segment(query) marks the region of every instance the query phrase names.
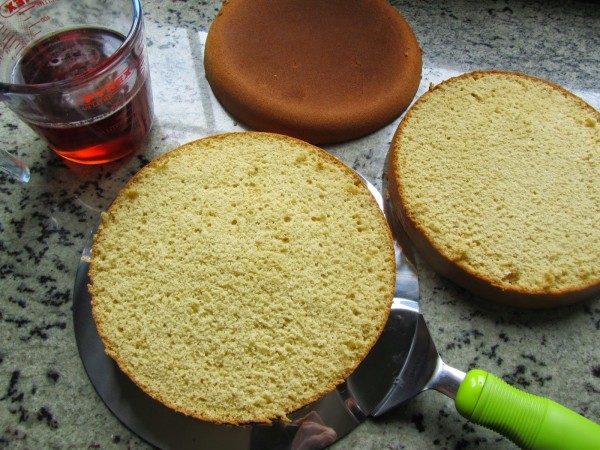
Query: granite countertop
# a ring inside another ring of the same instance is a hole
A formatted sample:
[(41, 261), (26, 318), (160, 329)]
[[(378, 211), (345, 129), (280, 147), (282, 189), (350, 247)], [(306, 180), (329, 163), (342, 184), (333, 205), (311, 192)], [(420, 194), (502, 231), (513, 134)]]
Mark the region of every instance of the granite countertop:
[[(99, 167), (80, 167), (64, 163), (4, 106), (0, 105), (1, 146), (17, 154), (32, 167), (31, 182), (23, 186), (0, 173), (0, 234), (2, 287), (0, 297), (0, 448), (21, 449), (141, 449), (149, 446), (125, 428), (103, 404), (86, 376), (76, 345), (72, 309), (75, 275), (82, 251), (99, 216), (126, 181), (149, 160), (185, 142), (216, 133), (243, 129), (220, 108), (207, 85), (202, 65), (203, 45), (208, 28), (219, 7), (220, 1), (144, 0), (146, 31), (155, 104), (155, 124), (142, 151), (119, 162)], [(526, 312), (490, 305), (438, 276), (422, 261), (422, 310), (439, 351), (447, 363), (464, 371), (476, 367), (492, 372), (515, 386), (558, 402), (600, 423), (600, 296), (569, 307), (539, 312)], [(561, 84), (600, 110), (600, 6), (593, 2), (548, 0), (528, 1), (497, 0), (393, 1), (412, 26), (423, 49), (424, 67), (419, 96), (433, 83), (470, 70), (499, 69), (520, 71)], [(368, 421), (332, 447), (336, 449), (515, 449), (508, 439), (466, 422), (454, 409), (453, 401), (436, 392), (426, 392), (383, 418)], [(325, 148), (379, 186), (387, 148), (400, 119), (368, 137)]]

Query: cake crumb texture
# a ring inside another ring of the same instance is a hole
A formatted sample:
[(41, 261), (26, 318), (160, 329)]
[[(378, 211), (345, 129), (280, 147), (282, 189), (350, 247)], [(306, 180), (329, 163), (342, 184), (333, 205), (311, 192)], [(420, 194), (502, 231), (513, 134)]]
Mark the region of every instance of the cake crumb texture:
[(560, 303), (563, 294), (570, 300), (598, 290), (600, 283), (600, 121), (598, 112), (579, 98), (560, 87), (543, 80), (517, 73), (493, 71), (469, 73), (446, 81), (432, 88), (418, 100), (400, 125), (392, 143), (391, 156), (395, 200), (407, 229), (434, 266), (468, 288), (473, 286), (463, 276), (465, 272), (494, 287), (496, 294), (548, 295), (552, 304)]
[(137, 174), (121, 192), (103, 218), (93, 244), (90, 270), (93, 313), (107, 352), (144, 391), (173, 409), (206, 421), (235, 424), (274, 421), (324, 395), (347, 377), (375, 343), (387, 319), (395, 285), (395, 259), (390, 230), (377, 204), (357, 175), (324, 151), (298, 140), (273, 134), (249, 132), (220, 135), (189, 143), (156, 159)]

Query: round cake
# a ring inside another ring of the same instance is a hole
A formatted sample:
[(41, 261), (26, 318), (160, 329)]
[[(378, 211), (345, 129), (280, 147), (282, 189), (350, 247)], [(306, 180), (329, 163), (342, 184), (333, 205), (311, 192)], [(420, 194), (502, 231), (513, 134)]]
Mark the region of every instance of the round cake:
[(387, 171), (389, 194), (407, 233), (415, 246), (435, 270), (484, 298), (529, 308), (545, 308), (574, 302), (600, 292), (600, 114), (577, 96), (545, 80), (513, 72), (490, 71), (469, 73), (447, 80), (432, 88), (413, 105), (399, 126), (391, 144)]
[(233, 424), (266, 423), (281, 418), (331, 391), (349, 375), (375, 344), (387, 320), (395, 287), (395, 260), (393, 242), (385, 217), (366, 186), (352, 170), (321, 149), (296, 139), (268, 133), (249, 132), (219, 135), (192, 142), (156, 158), (133, 177), (104, 214), (93, 242), (90, 272), (93, 315), (107, 352), (127, 375), (150, 396), (177, 411), (209, 422)]
[(415, 36), (408, 23), (386, 0), (231, 0), (226, 2), (211, 25), (207, 36), (204, 58), (206, 76), (217, 99), (236, 119), (255, 130), (281, 133), (319, 144), (341, 142), (371, 133), (395, 120), (409, 105), (416, 93), (421, 77), (422, 53)]

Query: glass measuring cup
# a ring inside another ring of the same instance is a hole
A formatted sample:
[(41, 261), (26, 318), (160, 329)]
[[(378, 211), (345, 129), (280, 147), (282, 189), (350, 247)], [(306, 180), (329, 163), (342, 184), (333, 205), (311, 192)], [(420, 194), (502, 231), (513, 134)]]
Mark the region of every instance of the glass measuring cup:
[[(50, 145), (54, 151), (65, 159), (84, 164), (98, 164), (116, 160), (137, 149), (152, 126), (153, 109), (148, 64), (145, 54), (141, 0), (2, 0), (0, 7), (0, 99), (22, 120)], [(27, 166), (4, 149), (0, 154), (0, 169), (23, 180), (28, 179)]]

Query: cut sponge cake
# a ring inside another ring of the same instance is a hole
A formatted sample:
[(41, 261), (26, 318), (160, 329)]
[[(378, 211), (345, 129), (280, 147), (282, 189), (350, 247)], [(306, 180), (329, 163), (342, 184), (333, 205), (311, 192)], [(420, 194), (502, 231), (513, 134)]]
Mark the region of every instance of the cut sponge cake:
[(255, 130), (281, 133), (319, 144), (344, 141), (371, 133), (393, 121), (405, 110), (413, 99), (420, 82), (422, 63), (421, 49), (409, 24), (387, 0), (231, 0), (226, 2), (211, 25), (207, 36), (204, 58), (206, 76), (217, 99), (236, 119)]
[(529, 308), (544, 308), (577, 301), (600, 291), (600, 114), (580, 98), (560, 87), (540, 79), (513, 72), (490, 71), (469, 73), (448, 80), (432, 88), (415, 103), (399, 126), (391, 145), (388, 170), (389, 193), (409, 236), (417, 248), (436, 270), (483, 297)]
[(154, 160), (133, 177), (104, 215), (93, 243), (90, 269), (93, 315), (108, 354), (116, 360), (122, 370), (149, 395), (180, 412), (206, 421), (234, 424), (267, 422), (280, 418), (331, 391), (349, 375), (375, 343), (387, 320), (395, 284), (395, 259), (391, 232), (376, 202), (356, 173), (322, 150), (299, 140), (274, 134), (249, 132), (218, 135), (189, 143)]

